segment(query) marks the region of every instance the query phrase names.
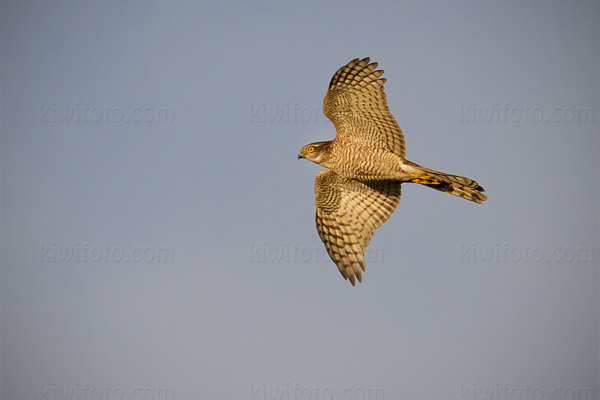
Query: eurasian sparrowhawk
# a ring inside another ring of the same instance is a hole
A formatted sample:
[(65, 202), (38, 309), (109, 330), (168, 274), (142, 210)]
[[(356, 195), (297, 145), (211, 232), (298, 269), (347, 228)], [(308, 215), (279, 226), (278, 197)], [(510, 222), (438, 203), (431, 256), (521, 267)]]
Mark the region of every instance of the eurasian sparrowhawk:
[(341, 68), (334, 74), (324, 100), (323, 111), (335, 126), (337, 134), (333, 141), (315, 142), (303, 147), (297, 158), (305, 158), (327, 168), (316, 175), (315, 186), (317, 230), (330, 256), (345, 279), (349, 279), (352, 285), (362, 281), (362, 271), (366, 271), (365, 256), (366, 249), (373, 235), (390, 217), (399, 203), (402, 182), (415, 182), (478, 203), (485, 201), (484, 189), (474, 180), (425, 168), (406, 159), (405, 141), (402, 131), (388, 108), (384, 88), (385, 78), (380, 78), (384, 71), (376, 69), (378, 63), (369, 63), (370, 58), (356, 58)]

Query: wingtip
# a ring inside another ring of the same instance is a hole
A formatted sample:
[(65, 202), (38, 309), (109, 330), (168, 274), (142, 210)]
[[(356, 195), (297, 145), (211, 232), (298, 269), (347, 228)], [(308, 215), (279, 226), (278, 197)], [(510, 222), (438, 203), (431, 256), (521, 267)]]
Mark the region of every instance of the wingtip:
[(348, 276), (351, 282), (352, 286), (356, 286), (356, 281), (358, 281), (358, 283), (362, 283), (362, 271), (359, 269), (358, 271), (352, 270), (349, 271)]
[(356, 281), (355, 277), (354, 275), (350, 275), (346, 277), (345, 278), (349, 280), (353, 287), (354, 285), (355, 287)]

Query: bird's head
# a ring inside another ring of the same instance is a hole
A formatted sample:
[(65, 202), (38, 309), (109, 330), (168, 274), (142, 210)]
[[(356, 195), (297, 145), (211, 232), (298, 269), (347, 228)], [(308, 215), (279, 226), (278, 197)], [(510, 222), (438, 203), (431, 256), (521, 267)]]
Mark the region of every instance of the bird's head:
[(303, 158), (321, 165), (327, 167), (328, 167), (327, 163), (329, 159), (331, 145), (332, 141), (326, 141), (322, 142), (317, 142), (309, 144), (303, 147), (298, 155), (298, 159)]

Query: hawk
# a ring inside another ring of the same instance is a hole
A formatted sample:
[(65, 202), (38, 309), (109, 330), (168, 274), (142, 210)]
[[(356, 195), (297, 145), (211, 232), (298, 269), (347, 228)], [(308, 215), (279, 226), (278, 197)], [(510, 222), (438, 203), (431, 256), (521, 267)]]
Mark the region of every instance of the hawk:
[(366, 270), (364, 256), (368, 245), (376, 230), (389, 220), (400, 201), (402, 182), (413, 182), (481, 204), (487, 197), (482, 186), (468, 178), (444, 173), (423, 167), (406, 159), (405, 139), (398, 124), (388, 108), (384, 86), (386, 79), (381, 77), (383, 70), (375, 70), (379, 63), (370, 63), (370, 58), (357, 59), (340, 68), (333, 76), (324, 100), (323, 112), (336, 128), (335, 140), (311, 143), (303, 147), (298, 156), (319, 164), (327, 169), (318, 173), (315, 180), (316, 224), (319, 235), (332, 259), (345, 279), (354, 286), (357, 280), (362, 283), (362, 272)]

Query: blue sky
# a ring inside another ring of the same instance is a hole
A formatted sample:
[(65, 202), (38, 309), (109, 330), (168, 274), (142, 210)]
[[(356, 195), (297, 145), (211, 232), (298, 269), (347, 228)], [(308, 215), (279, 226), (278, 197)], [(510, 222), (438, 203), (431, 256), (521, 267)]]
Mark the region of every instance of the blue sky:
[[(599, 395), (600, 133), (600, 50), (598, 46), (600, 6), (594, 1), (417, 2), (231, 3), (180, 1), (176, 2), (7, 2), (0, 6), (1, 102), (0, 165), (0, 316), (1, 398), (6, 399), (119, 399), (265, 399), (274, 394), (284, 399), (437, 398), (463, 399), (506, 398), (572, 398), (570, 393)], [(352, 289), (325, 255), (314, 222), (314, 176), (322, 167), (295, 158), (303, 144), (335, 137), (334, 127), (321, 113), (322, 100), (333, 72), (353, 58), (370, 56), (385, 72), (388, 105), (405, 133), (408, 159), (427, 167), (477, 179), (490, 198), (481, 206), (417, 185), (403, 185), (403, 198), (392, 219), (375, 234), (363, 283)]]

